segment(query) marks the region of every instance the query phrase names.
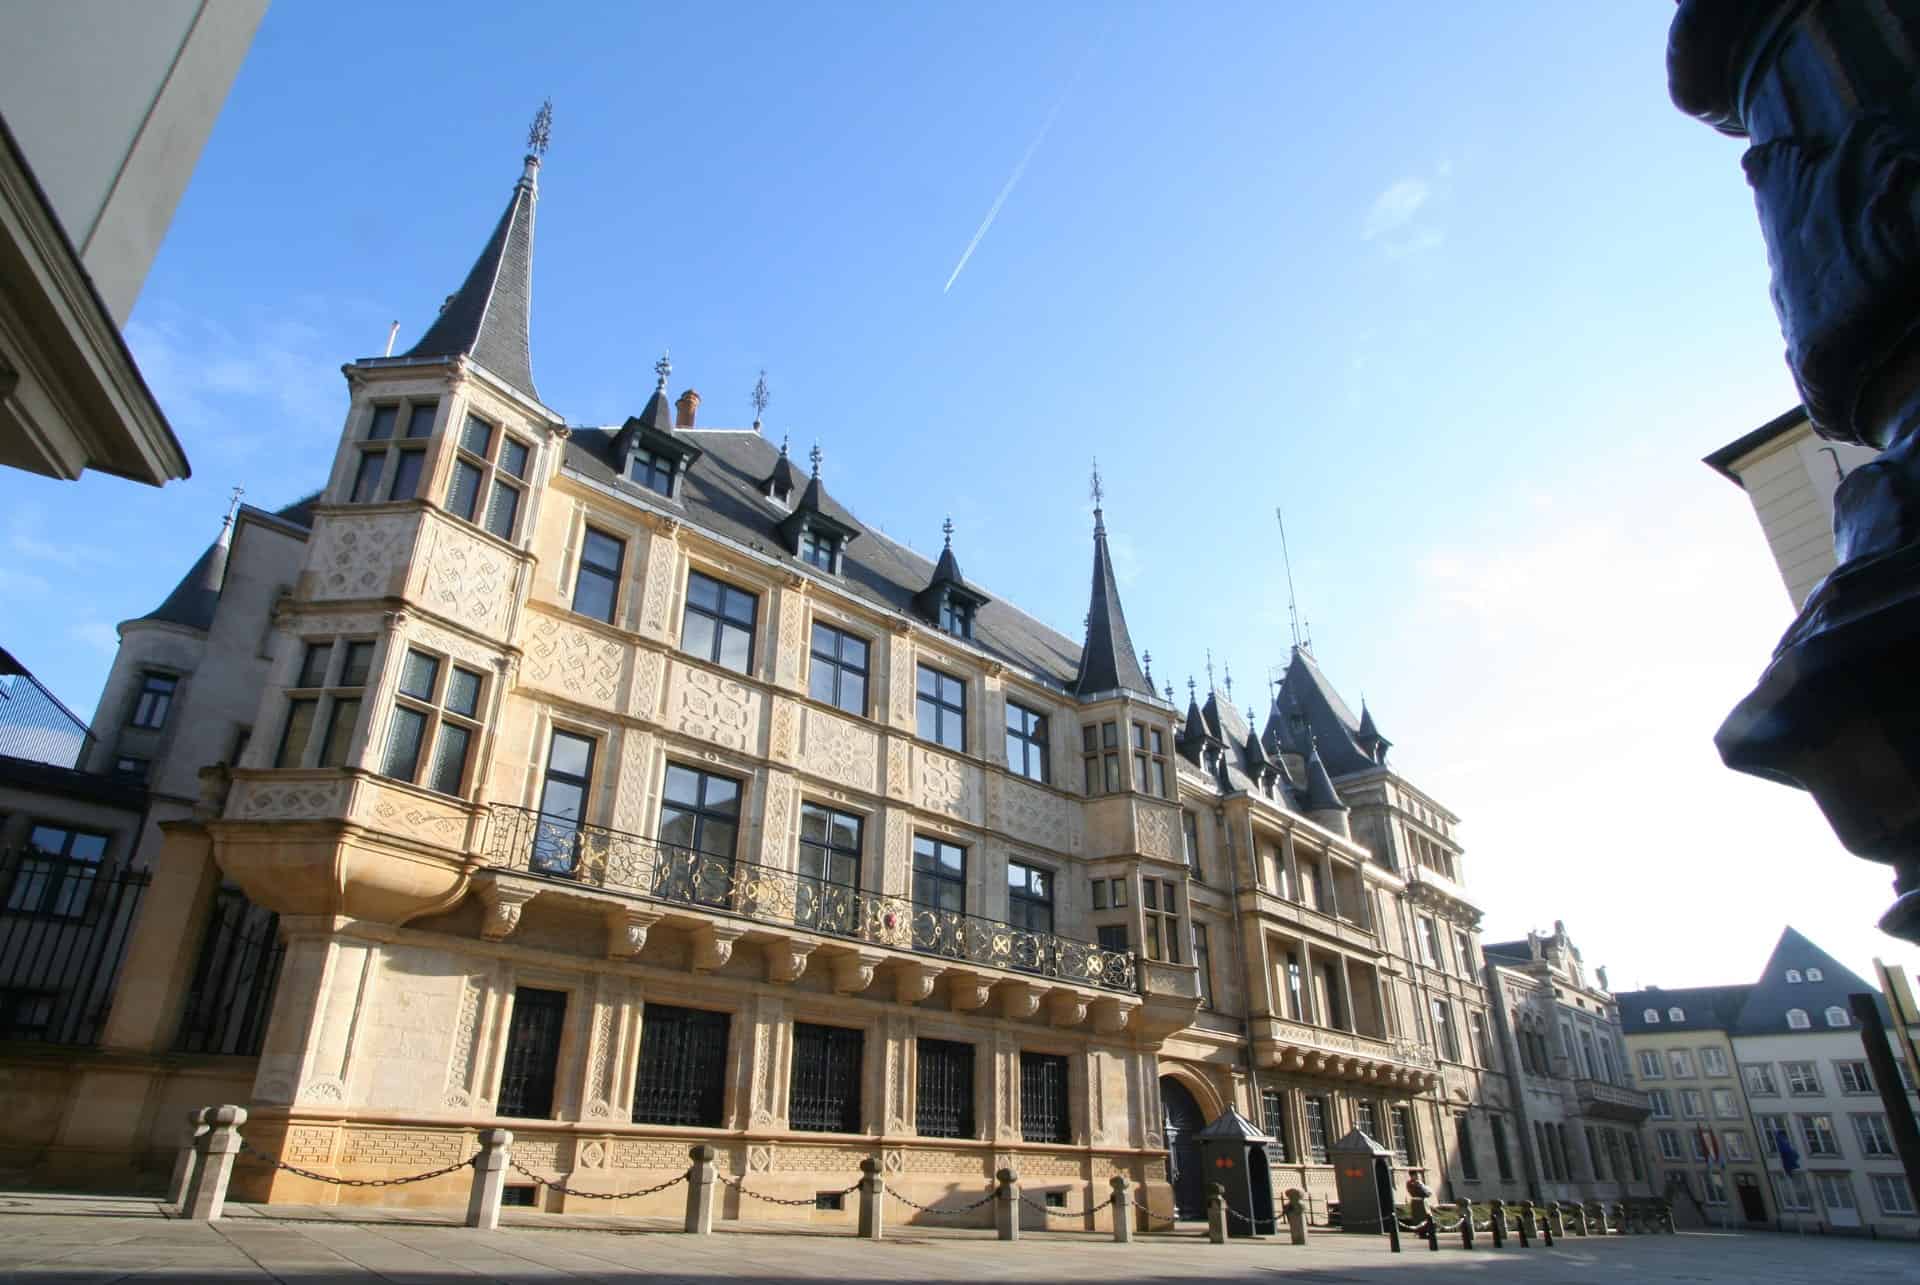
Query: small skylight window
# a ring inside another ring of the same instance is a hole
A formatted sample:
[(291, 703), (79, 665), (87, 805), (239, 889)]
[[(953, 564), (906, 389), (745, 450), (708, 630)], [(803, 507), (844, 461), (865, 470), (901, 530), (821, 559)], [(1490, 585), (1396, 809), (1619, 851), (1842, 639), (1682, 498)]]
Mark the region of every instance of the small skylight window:
[(1824, 979), (1822, 970), (1818, 968), (1808, 968), (1805, 973), (1806, 980), (1809, 982), (1822, 982)]
[(1679, 1007), (1671, 1007), (1668, 1011), (1668, 1019), (1672, 1022), (1683, 1022), (1685, 1018), (1684, 1010)]
[(1648, 1024), (1659, 1024), (1660, 1020), (1660, 1015), (1657, 1009), (1649, 1008), (1643, 1012), (1643, 1021)]
[(1825, 1011), (1825, 1019), (1828, 1026), (1835, 1028), (1844, 1028), (1850, 1024), (1850, 1018), (1848, 1013), (1844, 1008), (1837, 1006), (1830, 1006)]
[(1803, 978), (1801, 972), (1796, 969), (1788, 969), (1785, 973), (1787, 984), (1798, 984), (1802, 982)]
[(1801, 1030), (1809, 1029), (1811, 1025), (1809, 1016), (1804, 1009), (1795, 1008), (1787, 1011), (1786, 1018), (1790, 1029)]

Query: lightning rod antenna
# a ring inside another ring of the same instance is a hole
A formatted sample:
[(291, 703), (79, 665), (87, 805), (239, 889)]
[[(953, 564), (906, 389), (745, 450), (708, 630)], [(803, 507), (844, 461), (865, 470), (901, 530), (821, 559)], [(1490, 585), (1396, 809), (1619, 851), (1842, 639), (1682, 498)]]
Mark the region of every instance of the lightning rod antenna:
[(1288, 584), (1290, 625), (1293, 645), (1297, 650), (1301, 645), (1301, 632), (1284, 523), (1284, 516), (1280, 507), (1276, 505), (1275, 512), (1282, 544), (1284, 566)]

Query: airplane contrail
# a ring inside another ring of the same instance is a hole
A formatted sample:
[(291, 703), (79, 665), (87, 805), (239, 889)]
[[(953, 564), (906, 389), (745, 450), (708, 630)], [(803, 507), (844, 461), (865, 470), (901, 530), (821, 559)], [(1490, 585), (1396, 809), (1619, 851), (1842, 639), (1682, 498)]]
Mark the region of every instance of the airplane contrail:
[(1049, 112), (1041, 128), (1020, 159), (969, 242), (943, 288), (943, 294), (949, 291), (993, 223), (1004, 204), (1023, 175), (1028, 165), (1052, 128), (1068, 96), (1076, 84), (1088, 60), (1103, 41), (1105, 30), (1081, 58), (1079, 65)]

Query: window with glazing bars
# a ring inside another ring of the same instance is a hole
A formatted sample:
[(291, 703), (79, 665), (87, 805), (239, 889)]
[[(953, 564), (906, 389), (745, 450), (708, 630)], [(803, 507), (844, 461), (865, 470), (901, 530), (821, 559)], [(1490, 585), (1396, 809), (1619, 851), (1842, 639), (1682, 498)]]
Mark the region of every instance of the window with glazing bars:
[(571, 609), (575, 612), (609, 623), (613, 622), (624, 555), (624, 540), (589, 527), (584, 532)]
[(635, 1080), (632, 1114), (633, 1123), (715, 1127), (722, 1123), (730, 1018), (727, 1013), (648, 1003), (643, 1010), (641, 1046)]
[[(504, 540), (513, 540), (531, 451), (525, 444), (480, 417), (469, 414), (458, 438), (446, 508), (465, 521), (481, 524), (490, 534)], [(481, 502), (483, 495), (487, 501), (482, 514)]]
[(1308, 1153), (1313, 1163), (1324, 1164), (1328, 1162), (1328, 1127), (1326, 1098), (1318, 1096), (1307, 1096), (1303, 1102), (1307, 1131)]
[(1144, 943), (1148, 958), (1157, 961), (1164, 959), (1172, 963), (1182, 962), (1179, 938), (1178, 899), (1177, 887), (1173, 882), (1144, 877), (1142, 881), (1141, 900), (1144, 913), (1145, 935)]
[(1022, 1138), (1028, 1142), (1063, 1143), (1070, 1141), (1067, 1060), (1063, 1055), (1023, 1052), (1020, 1056), (1020, 1098)]
[(695, 571), (688, 574), (681, 643), (684, 652), (741, 674), (751, 672), (758, 596)]
[(802, 803), (798, 876), (796, 883), (795, 923), (831, 932), (852, 933), (859, 925), (857, 898), (863, 827), (860, 816), (808, 802)]
[(144, 729), (161, 729), (168, 717), (179, 680), (174, 676), (150, 671), (142, 673), (142, 680), (130, 721), (132, 727)]
[(1010, 770), (1027, 778), (1045, 783), (1050, 780), (1048, 760), (1049, 755), (1048, 720), (1045, 715), (1009, 700), (1005, 707), (1005, 747)]
[(1119, 731), (1117, 722), (1110, 721), (1095, 725), (1082, 726), (1084, 792), (1089, 796), (1118, 792), (1122, 789), (1120, 760), (1118, 750)]
[(1375, 1104), (1368, 1100), (1358, 1100), (1354, 1102), (1355, 1126), (1361, 1131), (1377, 1141), (1381, 1139)]
[(1276, 1089), (1264, 1089), (1261, 1096), (1263, 1120), (1266, 1131), (1276, 1140), (1269, 1149), (1270, 1159), (1279, 1163), (1293, 1163), (1292, 1132), (1285, 1108), (1285, 1097), (1283, 1091)]
[(1489, 1119), (1498, 1175), (1502, 1181), (1511, 1181), (1514, 1175), (1505, 1127), (1504, 1120), (1496, 1116)]
[[(422, 475), (426, 452), (425, 439), (432, 434), (438, 402), (373, 406), (367, 433), (361, 446), (348, 499), (352, 504), (413, 499)], [(405, 437), (396, 437), (396, 430), (404, 418)]]
[(668, 899), (707, 905), (725, 905), (731, 884), (733, 858), (737, 840), (742, 786), (739, 780), (669, 763), (665, 774), (664, 794), (659, 823), (659, 841), (675, 850), (662, 853), (654, 876), (654, 895)]
[(966, 685), (961, 679), (921, 664), (917, 669), (917, 694), (916, 699), (917, 733), (920, 738), (963, 753), (966, 748)]
[(370, 675), (374, 645), (373, 641), (329, 640), (308, 642), (295, 686), (289, 690), (288, 715), (273, 765), (286, 769), (306, 766), (315, 726), (323, 727), (312, 765), (327, 768), (343, 766), (361, 707), (364, 688)]
[(1390, 1112), (1393, 1135), (1391, 1145), (1398, 1162), (1403, 1166), (1412, 1164), (1412, 1118), (1409, 1108), (1394, 1106)]
[(792, 1130), (853, 1133), (860, 1130), (861, 1086), (864, 1034), (861, 1030), (798, 1023), (794, 1023), (788, 1121)]
[(816, 622), (812, 625), (809, 674), (809, 694), (813, 698), (863, 718), (867, 711), (867, 689), (869, 673), (869, 645), (864, 639), (822, 623)]
[(915, 949), (959, 958), (965, 948), (966, 848), (918, 833), (914, 837), (912, 897), (915, 907), (913, 918), (913, 942)]
[(418, 650), (408, 649), (402, 665), (381, 774), (415, 783), (446, 795), (462, 794), (470, 749), (478, 737), (483, 675)]
[(922, 1038), (917, 1040), (916, 1132), (922, 1136), (964, 1138), (975, 1137), (974, 1106), (975, 1049), (971, 1044)]
[(548, 1118), (552, 1116), (558, 1054), (568, 997), (565, 992), (519, 986), (515, 992), (497, 1102), (499, 1115), (530, 1118)]

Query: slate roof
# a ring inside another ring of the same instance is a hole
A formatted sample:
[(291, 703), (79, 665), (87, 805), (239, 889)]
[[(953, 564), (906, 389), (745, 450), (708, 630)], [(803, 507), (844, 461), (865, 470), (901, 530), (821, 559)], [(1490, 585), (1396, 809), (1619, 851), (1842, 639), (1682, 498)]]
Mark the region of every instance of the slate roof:
[(1119, 690), (1155, 695), (1141, 668), (1130, 638), (1112, 566), (1103, 514), (1095, 508), (1094, 555), (1086, 637), (1074, 691), (1083, 697)]
[[(1707, 1030), (1730, 1031), (1752, 987), (1748, 984), (1671, 989), (1657, 987), (1616, 993), (1615, 997), (1624, 1034)], [(1657, 1010), (1658, 1023), (1647, 1023), (1643, 1016), (1647, 1009)], [(1669, 1009), (1679, 1007), (1684, 1015), (1681, 1021), (1670, 1020)]]
[[(1360, 723), (1309, 653), (1296, 645), (1282, 683), (1276, 693), (1264, 735), (1270, 748), (1305, 755), (1310, 749), (1309, 739), (1316, 744), (1327, 771), (1335, 778), (1380, 767), (1361, 744)], [(1296, 714), (1302, 718), (1310, 739), (1294, 729), (1293, 720)]]
[[(775, 467), (779, 448), (751, 430), (686, 428), (675, 432), (705, 452), (699, 464), (684, 476), (678, 503), (665, 501), (620, 476), (612, 454), (613, 428), (574, 428), (566, 442), (565, 467), (633, 498), (635, 502), (680, 514), (697, 525), (799, 569), (803, 565), (781, 546), (774, 529), (790, 512), (766, 500), (760, 487)], [(851, 595), (885, 608), (918, 617), (913, 598), (934, 578), (934, 563), (861, 522), (823, 489), (820, 511), (866, 533), (843, 551), (839, 586)], [(989, 599), (976, 612), (972, 642), (981, 650), (1033, 673), (1050, 687), (1069, 694), (1079, 671), (1081, 648), (1061, 634), (999, 599)]]
[(462, 284), (417, 343), (402, 356), (409, 359), (465, 355), (520, 392), (538, 402), (531, 369), (530, 337), (531, 273), (538, 161), (531, 156), (493, 233)]
[[(211, 583), (211, 574), (215, 560), (225, 555), (227, 530), (223, 528), (223, 537), (210, 544), (158, 607), (135, 620), (166, 622), (204, 631), (210, 628), (220, 593)], [(312, 528), (312, 507), (320, 499), (320, 492), (316, 491), (273, 513), (280, 520), (305, 529)], [(262, 511), (250, 506), (242, 506), (243, 510)]]
[[(1759, 979), (1751, 986), (1734, 1024), (1734, 1032), (1739, 1035), (1808, 1034), (1788, 1026), (1786, 1012), (1796, 1007), (1808, 1013), (1812, 1032), (1847, 1030), (1857, 1033), (1860, 1027), (1853, 1023), (1848, 997), (1860, 991), (1878, 996), (1878, 989), (1791, 927), (1785, 927)], [(1834, 1005), (1848, 1012), (1850, 1022), (1846, 1028), (1829, 1027), (1824, 1016), (1825, 1010)], [(1788, 982), (1785, 975), (1789, 969), (1796, 970), (1804, 978), (1808, 967), (1821, 971), (1821, 981)], [(1882, 1020), (1891, 1020), (1882, 1000)]]

